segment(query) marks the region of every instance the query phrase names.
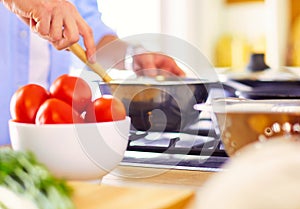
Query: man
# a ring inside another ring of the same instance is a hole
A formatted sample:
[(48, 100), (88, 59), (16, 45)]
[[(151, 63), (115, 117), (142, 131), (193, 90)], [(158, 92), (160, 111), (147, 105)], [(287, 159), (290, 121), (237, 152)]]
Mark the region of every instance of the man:
[[(114, 40), (118, 39), (114, 31), (105, 25), (101, 20), (101, 14), (98, 10), (97, 0), (73, 0), (69, 2), (64, 0), (2, 0), (4, 5), (0, 4), (0, 12), (2, 21), (0, 21), (0, 96), (0, 144), (9, 144), (8, 121), (10, 118), (9, 105), (12, 94), (21, 86), (31, 83), (37, 83), (47, 88), (59, 75), (68, 73), (71, 63), (71, 53), (61, 49), (66, 49), (79, 40), (85, 45), (87, 56), (91, 63), (95, 61), (94, 55), (96, 50), (96, 45), (99, 49), (104, 45)], [(183, 71), (175, 64), (174, 60), (168, 57), (153, 53), (148, 53), (142, 56), (137, 56), (135, 62), (138, 69), (167, 67), (173, 74), (184, 75)], [(30, 28), (34, 33), (30, 33)], [(168, 60), (163, 63), (162, 60)]]

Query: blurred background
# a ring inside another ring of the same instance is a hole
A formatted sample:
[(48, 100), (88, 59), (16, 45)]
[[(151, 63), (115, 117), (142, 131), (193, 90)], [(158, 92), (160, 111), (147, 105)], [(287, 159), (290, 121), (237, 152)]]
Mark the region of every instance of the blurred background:
[(300, 0), (184, 0), (125, 0), (99, 0), (99, 8), (103, 14), (103, 18), (106, 23), (116, 31), (121, 38), (142, 33), (162, 33), (174, 36), (189, 42), (200, 50), (214, 66), (221, 69), (227, 68), (234, 72), (243, 72), (249, 62), (250, 55), (254, 53), (260, 53), (264, 54), (266, 63), (272, 68), (276, 68), (282, 66), (300, 66)]

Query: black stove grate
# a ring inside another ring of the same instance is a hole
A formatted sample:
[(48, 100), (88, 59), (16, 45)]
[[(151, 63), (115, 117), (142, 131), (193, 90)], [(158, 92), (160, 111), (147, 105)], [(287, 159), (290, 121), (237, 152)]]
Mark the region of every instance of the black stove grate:
[[(221, 141), (217, 138), (210, 137), (206, 136), (197, 135), (197, 136), (184, 133), (178, 133), (178, 135), (173, 138), (172, 139), (172, 135), (177, 135), (177, 134), (173, 133), (148, 133), (146, 132), (141, 134), (131, 133), (128, 144), (127, 151), (153, 152), (156, 153), (177, 154), (194, 155), (211, 156), (228, 157), (226, 153), (223, 148)], [(156, 139), (151, 139), (144, 138), (152, 134), (156, 134), (160, 136)], [(180, 135), (183, 135), (185, 139), (181, 139)], [(187, 135), (190, 137), (188, 141), (186, 139)], [(171, 135), (171, 137), (166, 137), (166, 135)]]
[(210, 119), (203, 118), (198, 121), (197, 125), (193, 124), (193, 128), (186, 129), (180, 132), (159, 132), (151, 131), (147, 132), (131, 131), (128, 146), (122, 164), (137, 166), (154, 167), (173, 168), (191, 170), (203, 170), (216, 171), (220, 169), (223, 164), (229, 158), (224, 150), (219, 136), (217, 135)]

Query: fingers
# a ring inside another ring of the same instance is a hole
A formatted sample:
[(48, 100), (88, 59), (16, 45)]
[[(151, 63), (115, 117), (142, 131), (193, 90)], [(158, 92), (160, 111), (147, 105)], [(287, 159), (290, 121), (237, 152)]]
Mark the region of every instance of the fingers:
[(50, 29), (51, 20), (51, 16), (47, 15), (46, 15), (42, 17), (41, 17), (39, 21), (37, 21), (35, 25), (31, 25), (31, 27), (33, 31), (38, 33), (39, 34), (43, 37), (47, 37), (49, 35)]
[(49, 37), (50, 37), (52, 42), (56, 42), (62, 39), (63, 38), (64, 21), (63, 17), (59, 14), (54, 14), (52, 19), (49, 33)]
[(71, 45), (79, 41), (79, 34), (77, 26), (75, 21), (70, 17), (66, 17), (64, 20), (63, 25), (63, 31), (61, 28), (61, 33), (57, 31), (54, 30), (53, 32), (61, 35), (60, 39), (56, 39), (58, 40), (52, 42), (57, 49), (60, 50), (68, 48)]
[(153, 77), (160, 75), (167, 77), (178, 76), (183, 77), (185, 76), (185, 72), (179, 67), (175, 61), (175, 60), (170, 57), (163, 54), (155, 53), (146, 53), (144, 54), (137, 55), (134, 57), (134, 61), (135, 65), (134, 68), (137, 75), (143, 75)]
[(150, 53), (145, 53), (143, 54), (135, 55), (134, 58), (134, 62), (135, 66), (134, 69), (137, 73), (139, 75), (144, 75), (150, 77), (155, 77), (158, 73), (157, 74), (157, 69), (155, 64), (153, 55)]
[(173, 63), (172, 67), (173, 65), (172, 72), (176, 75), (181, 77), (185, 77), (186, 75), (186, 74), (175, 62), (176, 61), (172, 61), (175, 63)]
[(166, 55), (160, 54), (156, 54), (155, 56), (157, 64), (157, 65), (161, 66), (162, 69), (166, 69), (168, 73), (170, 74), (168, 75), (172, 74), (172, 76), (178, 76), (183, 77), (185, 76), (185, 72), (179, 67), (175, 61), (175, 60), (170, 57)]
[(79, 14), (75, 14), (75, 19), (74, 16), (67, 16), (62, 20), (59, 16), (55, 18), (52, 19), (56, 21), (53, 21), (51, 27), (52, 29), (50, 35), (53, 41), (52, 42), (55, 47), (60, 50), (65, 49), (77, 42), (79, 41), (80, 35), (83, 37), (84, 44), (86, 49), (86, 55), (88, 59), (91, 63), (95, 63), (95, 58), (94, 58), (96, 51), (96, 47), (94, 39), (92, 30), (84, 20)]
[(93, 35), (93, 31), (92, 30), (84, 20), (78, 22), (78, 29), (81, 36), (83, 37), (84, 45), (86, 49), (86, 54), (89, 61), (89, 62), (94, 63), (96, 63), (95, 62), (96, 44), (95, 43)]
[(49, 41), (53, 44), (55, 48), (59, 50), (66, 49), (70, 46), (79, 41), (80, 35), (83, 37), (84, 45), (85, 45), (87, 58), (92, 62), (94, 62), (94, 56), (96, 52), (96, 47), (94, 39), (92, 30), (81, 16), (76, 8), (73, 4), (68, 1), (61, 0), (63, 1), (48, 2), (47, 4), (44, 4), (37, 9), (33, 10), (31, 18), (22, 18), (31, 28), (35, 32), (39, 34), (43, 38)]

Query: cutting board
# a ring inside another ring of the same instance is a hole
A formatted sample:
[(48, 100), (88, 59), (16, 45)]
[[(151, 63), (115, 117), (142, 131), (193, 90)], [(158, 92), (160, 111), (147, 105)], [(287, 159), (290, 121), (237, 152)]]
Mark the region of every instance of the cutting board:
[(114, 186), (110, 185), (89, 183), (81, 182), (72, 182), (68, 183), (74, 188), (73, 200), (77, 209), (121, 209), (125, 208), (136, 209), (179, 209), (190, 208), (191, 203), (195, 194), (194, 190), (184, 189), (178, 189), (157, 187), (141, 186), (130, 187), (124, 186)]

